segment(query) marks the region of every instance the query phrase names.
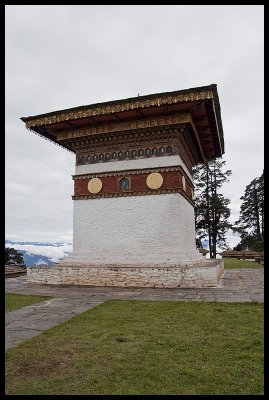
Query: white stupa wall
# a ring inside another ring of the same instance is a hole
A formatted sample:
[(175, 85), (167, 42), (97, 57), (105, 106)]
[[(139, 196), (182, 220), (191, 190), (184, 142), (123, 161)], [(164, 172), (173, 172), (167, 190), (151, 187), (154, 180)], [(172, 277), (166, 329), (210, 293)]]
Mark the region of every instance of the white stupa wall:
[[(179, 193), (167, 194), (92, 199), (86, 200), (74, 200), (73, 219), (73, 253), (64, 259), (63, 264), (132, 264), (136, 265), (145, 264), (158, 264), (175, 265), (189, 263), (201, 259), (201, 255), (196, 248), (195, 241), (194, 207)], [(154, 158), (83, 165), (76, 167), (76, 175), (91, 173), (174, 166), (180, 164), (191, 180), (191, 175), (179, 156)]]
[(178, 193), (160, 195), (107, 198), (88, 200), (74, 200), (73, 254), (65, 260), (84, 263), (119, 264), (143, 264), (147, 263), (160, 264), (176, 264), (197, 259), (201, 257), (195, 246), (194, 215), (193, 206)]
[(104, 163), (89, 164), (81, 165), (76, 166), (75, 174), (77, 175), (98, 173), (122, 171), (151, 168), (162, 167), (181, 166), (186, 174), (192, 182), (192, 176), (179, 155), (175, 155), (173, 156), (158, 157), (150, 158), (140, 159), (120, 161), (112, 161)]

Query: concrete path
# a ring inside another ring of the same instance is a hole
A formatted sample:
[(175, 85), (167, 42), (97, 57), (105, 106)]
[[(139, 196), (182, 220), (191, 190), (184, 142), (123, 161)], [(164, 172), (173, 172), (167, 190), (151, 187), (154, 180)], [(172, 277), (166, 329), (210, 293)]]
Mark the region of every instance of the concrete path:
[(182, 288), (167, 289), (159, 288), (130, 288), (108, 287), (63, 286), (44, 285), (28, 283), (25, 276), (5, 279), (6, 293), (12, 293), (46, 295), (53, 296), (53, 299), (34, 304), (21, 309), (6, 313), (6, 334), (5, 345), (6, 349), (13, 347), (25, 340), (39, 335), (45, 330), (51, 327), (67, 320), (109, 299), (123, 299), (169, 301), (193, 301), (210, 302), (214, 301), (223, 302), (264, 302), (264, 269), (234, 269), (225, 271), (220, 286), (216, 288), (186, 289)]

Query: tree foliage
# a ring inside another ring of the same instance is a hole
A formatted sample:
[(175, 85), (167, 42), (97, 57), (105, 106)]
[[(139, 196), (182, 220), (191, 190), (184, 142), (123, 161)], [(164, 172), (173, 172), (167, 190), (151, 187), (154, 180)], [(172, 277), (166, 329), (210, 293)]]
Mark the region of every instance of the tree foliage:
[(217, 245), (221, 248), (226, 248), (226, 239), (225, 235), (228, 229), (232, 228), (231, 224), (227, 221), (230, 215), (230, 207), (229, 209), (230, 200), (222, 195), (219, 191), (224, 182), (228, 182), (228, 177), (232, 174), (231, 170), (222, 171), (222, 169), (225, 165), (225, 161), (219, 159), (215, 159), (197, 166), (193, 170), (193, 174), (195, 189), (195, 222), (197, 238), (197, 242), (208, 237), (210, 258), (216, 258), (217, 249)]
[(246, 187), (244, 194), (240, 199), (242, 202), (240, 209), (240, 214), (238, 219), (235, 224), (238, 228), (241, 237), (241, 241), (238, 246), (243, 249), (248, 248), (252, 250), (259, 251), (263, 250), (264, 234), (264, 171), (261, 176), (254, 179)]
[(6, 247), (5, 250), (5, 265), (19, 265), (23, 266), (24, 265), (24, 261), (22, 253), (13, 248), (10, 248)]
[(260, 240), (254, 235), (245, 235), (243, 238), (241, 235), (241, 240), (233, 249), (233, 250), (240, 251), (246, 250), (246, 249), (257, 252), (263, 252), (264, 250), (264, 239)]

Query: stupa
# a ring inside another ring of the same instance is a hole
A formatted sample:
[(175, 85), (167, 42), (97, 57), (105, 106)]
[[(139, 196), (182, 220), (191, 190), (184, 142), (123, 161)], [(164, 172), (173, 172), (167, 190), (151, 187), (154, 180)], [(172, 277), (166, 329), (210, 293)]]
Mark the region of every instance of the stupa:
[(216, 83), (212, 85), (81, 106), (49, 113), (21, 118), (27, 128), (76, 154), (73, 202), (73, 252), (61, 262), (52, 266), (37, 266), (27, 269), (27, 279), (31, 282), (72, 285), (153, 287), (204, 287), (217, 286), (223, 272), (223, 260), (206, 260), (196, 248), (195, 239), (194, 204), (194, 186), (192, 180), (192, 167), (224, 154), (224, 141), (220, 107)]

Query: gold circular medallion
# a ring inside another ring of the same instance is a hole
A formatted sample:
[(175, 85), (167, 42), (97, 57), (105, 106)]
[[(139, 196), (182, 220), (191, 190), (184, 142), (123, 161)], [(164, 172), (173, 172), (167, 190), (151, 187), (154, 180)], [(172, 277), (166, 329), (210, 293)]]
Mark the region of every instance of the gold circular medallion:
[(186, 191), (186, 180), (184, 176), (182, 176), (182, 182), (183, 190)]
[(146, 180), (147, 186), (152, 189), (158, 189), (162, 186), (163, 182), (163, 178), (161, 174), (159, 173), (152, 173), (150, 174), (149, 174)]
[(102, 183), (101, 179), (97, 178), (92, 178), (88, 183), (88, 190), (90, 193), (95, 194), (99, 192), (102, 188)]

